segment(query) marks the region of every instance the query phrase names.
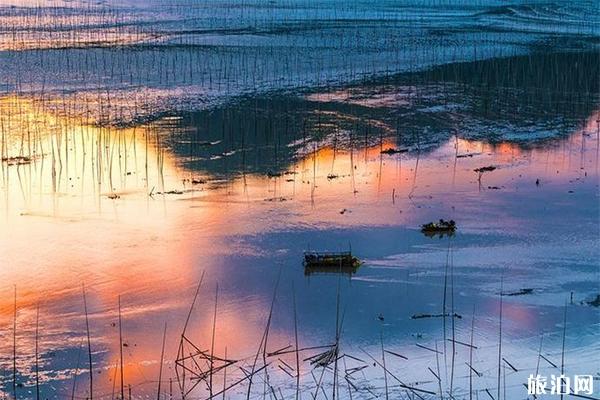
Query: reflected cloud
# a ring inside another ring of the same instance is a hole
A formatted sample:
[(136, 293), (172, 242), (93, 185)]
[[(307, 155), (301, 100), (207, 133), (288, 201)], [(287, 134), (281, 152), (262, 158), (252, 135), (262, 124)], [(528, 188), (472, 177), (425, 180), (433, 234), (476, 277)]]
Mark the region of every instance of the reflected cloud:
[[(92, 328), (94, 353), (99, 372), (97, 385), (108, 394), (118, 382), (119, 343), (116, 322), (116, 299), (122, 294), (125, 350), (124, 379), (141, 391), (153, 392), (148, 377), (157, 375), (163, 322), (168, 321), (167, 376), (173, 378), (177, 339), (197, 281), (204, 270), (208, 277), (188, 333), (204, 351), (211, 345), (215, 282), (222, 284), (215, 336), (215, 354), (234, 358), (247, 368), (264, 332), (274, 282), (267, 278), (258, 285), (245, 260), (282, 258), (272, 252), (274, 246), (284, 254), (290, 246), (277, 244), (261, 245), (260, 238), (276, 233), (374, 228), (414, 229), (419, 237), (418, 227), (437, 213), (466, 213), (479, 203), (512, 205), (514, 191), (529, 193), (547, 185), (552, 192), (564, 192), (576, 182), (598, 178), (597, 112), (592, 115), (581, 129), (564, 140), (546, 145), (530, 146), (507, 142), (493, 143), (452, 137), (426, 152), (417, 149), (390, 155), (383, 150), (399, 147), (396, 137), (384, 136), (363, 146), (332, 145), (327, 141), (299, 149), (292, 158), (281, 160), (280, 169), (268, 174), (234, 169), (225, 180), (220, 173), (187, 165), (179, 150), (170, 146), (163, 136), (183, 120), (167, 119), (131, 128), (92, 127), (82, 118), (66, 117), (49, 111), (33, 99), (10, 97), (0, 101), (0, 123), (2, 135), (2, 217), (5, 228), (0, 233), (0, 251), (4, 256), (0, 271), (1, 291), (6, 294), (17, 286), (19, 368), (24, 384), (31, 384), (35, 306), (42, 303), (44, 367), (57, 372), (43, 379), (68, 393), (84, 330), (81, 285), (86, 283)], [(269, 349), (283, 348), (293, 343), (289, 294), (284, 295), (269, 341)], [(533, 329), (538, 321), (527, 305), (506, 304), (506, 318), (521, 329)], [(14, 308), (12, 296), (0, 297), (0, 325), (11, 326)], [(497, 222), (497, 229), (519, 229), (521, 220), (508, 214)], [(2, 354), (11, 353), (11, 329), (3, 329)], [(479, 181), (475, 169), (488, 165), (498, 167)], [(300, 339), (303, 346), (324, 344), (302, 334)], [(459, 227), (459, 234), (471, 233), (467, 216)], [(2, 359), (3, 370), (10, 370), (10, 358)], [(239, 369), (232, 368), (231, 379), (242, 376)], [(80, 387), (86, 386), (85, 372), (81, 372)], [(295, 362), (286, 354), (285, 363)]]

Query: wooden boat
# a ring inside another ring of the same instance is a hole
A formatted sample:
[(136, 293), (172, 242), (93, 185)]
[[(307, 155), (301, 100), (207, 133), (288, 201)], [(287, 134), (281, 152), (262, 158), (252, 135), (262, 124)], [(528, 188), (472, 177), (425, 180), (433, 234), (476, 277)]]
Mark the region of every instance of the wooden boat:
[(308, 274), (322, 272), (324, 273), (329, 272), (336, 273), (334, 272), (354, 273), (360, 265), (359, 259), (353, 256), (351, 252), (304, 252), (304, 261), (305, 273)]
[(440, 218), (439, 222), (433, 222), (422, 225), (421, 232), (428, 236), (432, 235), (441, 234), (441, 235), (446, 234), (452, 235), (456, 230), (456, 224), (454, 220), (446, 221)]

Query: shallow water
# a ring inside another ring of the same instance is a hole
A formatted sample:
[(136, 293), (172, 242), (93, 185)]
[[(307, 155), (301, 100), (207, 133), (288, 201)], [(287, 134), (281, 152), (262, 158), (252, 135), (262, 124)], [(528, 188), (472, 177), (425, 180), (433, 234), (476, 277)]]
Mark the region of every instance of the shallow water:
[[(370, 362), (369, 355), (380, 360), (380, 337), (383, 333), (389, 371), (410, 386), (437, 393), (437, 382), (427, 368), (436, 369), (435, 353), (416, 346), (450, 346), (449, 337), (468, 343), (474, 313), (474, 369), (483, 374), (473, 385), (483, 395), (496, 387), (500, 286), (508, 294), (532, 287), (532, 294), (503, 297), (503, 356), (520, 371), (505, 371), (507, 396), (524, 396), (522, 384), (536, 364), (540, 334), (544, 334), (543, 354), (558, 363), (565, 301), (569, 302), (565, 368), (570, 374), (595, 372), (598, 364), (597, 309), (583, 304), (597, 293), (598, 142), (597, 111), (563, 139), (527, 145), (504, 142), (494, 144), (452, 136), (423, 151), (416, 145), (406, 153), (386, 156), (381, 150), (399, 146), (397, 137), (375, 135), (355, 147), (342, 139), (305, 144), (286, 156), (254, 159), (255, 152), (278, 152), (272, 143), (257, 140), (244, 151), (248, 172), (226, 156), (210, 159), (169, 146), (172, 142), (189, 145), (190, 117), (169, 118), (150, 125), (124, 130), (80, 126), (73, 120), (54, 117), (28, 101), (10, 97), (2, 103), (4, 110), (21, 110), (10, 121), (25, 125), (12, 131), (31, 132), (33, 146), (45, 154), (16, 166), (3, 163), (3, 210), (2, 253), (7, 261), (2, 269), (2, 326), (10, 326), (13, 313), (12, 285), (17, 287), (17, 359), (21, 397), (31, 391), (35, 310), (40, 305), (40, 349), (43, 393), (61, 398), (70, 394), (79, 357), (77, 392), (85, 396), (87, 385), (85, 334), (81, 284), (86, 286), (95, 372), (95, 397), (107, 397), (119, 392), (118, 361), (117, 297), (121, 295), (126, 391), (130, 384), (134, 397), (155, 393), (163, 323), (169, 323), (163, 391), (179, 391), (174, 373), (178, 339), (197, 283), (204, 273), (203, 284), (187, 335), (203, 350), (211, 347), (215, 284), (219, 285), (214, 353), (238, 361), (228, 371), (229, 383), (241, 378), (241, 365), (249, 369), (265, 326), (273, 292), (277, 288), (267, 348), (271, 352), (294, 344), (293, 302), (295, 292), (300, 347), (328, 345), (335, 341), (336, 295), (339, 286), (342, 325), (341, 352), (360, 359), (344, 358), (345, 368), (368, 366), (356, 376), (354, 398), (367, 398), (384, 390), (382, 370)], [(305, 274), (301, 262), (304, 249), (345, 250), (349, 247), (365, 262), (354, 275)], [(270, 358), (270, 383), (288, 397), (295, 393), (294, 380), (281, 370), (295, 362), (294, 353)], [(419, 232), (420, 224), (440, 218), (454, 218), (460, 228), (452, 238), (428, 238)], [(468, 347), (457, 346), (453, 394), (464, 397), (468, 382)], [(12, 329), (5, 329), (2, 353), (8, 393), (12, 379)], [(448, 308), (461, 315), (452, 330), (451, 318), (411, 319), (416, 314), (441, 314), (445, 287)], [(301, 363), (303, 397), (315, 390), (310, 364)], [(442, 382), (449, 387), (451, 359), (441, 361)], [(208, 143), (195, 144), (204, 152), (223, 143), (208, 137)], [(478, 178), (475, 169), (489, 164), (498, 168)], [(388, 376), (391, 393), (405, 392)], [(17, 136), (7, 154), (14, 154), (22, 144)], [(331, 373), (325, 373), (324, 390), (331, 392)], [(231, 388), (230, 395), (245, 393), (246, 385)], [(206, 390), (199, 385), (192, 396), (206, 396)], [(252, 391), (263, 391), (263, 376)], [(214, 375), (222, 386), (223, 372)], [(543, 371), (554, 372), (550, 365), (542, 365)]]
[[(527, 399), (525, 384), (531, 373), (600, 376), (599, 313), (590, 303), (600, 292), (599, 204), (600, 132), (598, 25), (592, 2), (546, 3), (455, 2), (443, 7), (427, 0), (399, 8), (394, 2), (300, 2), (231, 4), (219, 1), (203, 4), (57, 2), (46, 8), (0, 7), (0, 119), (2, 175), (0, 182), (0, 390), (3, 397), (36, 398), (36, 321), (39, 309), (39, 367), (41, 398), (90, 398), (90, 381), (84, 291), (90, 329), (93, 398), (157, 397), (164, 324), (167, 334), (159, 398), (248, 398), (320, 398), (350, 398), (440, 398), (472, 398)], [(351, 251), (363, 261), (357, 271), (318, 271), (303, 268), (303, 252), (307, 250)], [(453, 218), (459, 227), (454, 236), (428, 237), (420, 232), (421, 224)], [(309, 358), (330, 348), (339, 338), (339, 363), (321, 369)], [(201, 287), (185, 333), (187, 339), (181, 355), (180, 339), (199, 281)], [(211, 353), (214, 368), (233, 363), (209, 376)], [(480, 174), (474, 170), (490, 166), (496, 169)], [(251, 388), (246, 376), (254, 369)]]
[[(219, 0), (200, 3), (188, 0), (175, 3), (158, 0), (147, 2), (117, 0), (94, 4), (84, 1), (43, 3), (33, 8), (19, 1), (21, 7), (0, 7), (0, 93), (42, 94), (73, 102), (74, 112), (102, 121), (130, 122), (166, 113), (210, 108), (242, 95), (343, 84), (400, 72), (417, 71), (447, 63), (527, 54), (533, 49), (582, 49), (597, 46), (600, 27), (594, 2), (581, 0), (558, 4), (534, 1), (518, 1), (510, 5), (495, 0), (438, 2), (416, 0), (399, 4), (393, 1), (312, 1), (298, 0), (267, 3), (261, 0), (234, 2)], [(2, 0), (0, 4), (14, 5), (13, 0)]]

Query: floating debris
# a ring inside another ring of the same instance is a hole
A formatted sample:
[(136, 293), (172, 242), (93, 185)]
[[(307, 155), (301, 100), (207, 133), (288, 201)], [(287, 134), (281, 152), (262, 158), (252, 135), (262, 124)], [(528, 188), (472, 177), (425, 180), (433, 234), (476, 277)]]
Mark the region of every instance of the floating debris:
[(532, 294), (534, 290), (533, 288), (524, 288), (517, 291), (503, 293), (504, 296), (516, 296)]
[(269, 171), (268, 170), (267, 175), (269, 178), (280, 177), (282, 176), (282, 173), (280, 172), (275, 172)]
[(107, 195), (108, 199), (115, 200), (120, 198), (120, 195), (116, 194), (117, 193), (113, 193), (111, 194)]
[(284, 202), (288, 200), (287, 198), (283, 197), (274, 197), (272, 198), (268, 198), (264, 199), (264, 201), (271, 202)]
[(439, 354), (443, 354), (443, 353), (435, 349), (422, 345), (418, 343), (415, 344), (415, 345), (420, 348), (433, 352)]
[(213, 146), (218, 144), (221, 143), (221, 140), (213, 141), (205, 141), (185, 140), (176, 140), (175, 142), (179, 144), (189, 144), (198, 146), (203, 147)]
[(192, 179), (191, 182), (194, 185), (206, 184), (207, 182), (206, 180), (202, 179)]
[(160, 192), (156, 192), (157, 194), (162, 195), (181, 195), (185, 192), (178, 190), (169, 190), (171, 191)]
[(428, 236), (432, 237), (436, 235), (444, 236), (445, 234), (452, 235), (456, 232), (456, 224), (454, 220), (447, 221), (441, 218), (438, 222), (432, 222), (422, 225), (421, 232)]
[(497, 167), (490, 165), (491, 166), (487, 166), (474, 169), (474, 171), (480, 174), (482, 174), (486, 172), (490, 172), (496, 170), (497, 168)]
[(318, 367), (327, 367), (335, 361), (338, 357), (338, 345), (333, 345), (330, 350), (320, 353), (308, 359), (311, 365)]
[(381, 154), (393, 155), (394, 154), (403, 153), (408, 152), (408, 149), (402, 149), (388, 148), (386, 149), (381, 151)]
[(331, 173), (332, 174), (328, 174), (327, 177), (328, 180), (331, 180), (339, 178), (339, 175)]
[(6, 164), (10, 166), (30, 164), (32, 162), (32, 158), (27, 156), (15, 156), (11, 157), (6, 157), (2, 158), (2, 162), (8, 163)]
[(462, 319), (462, 316), (456, 313), (452, 314), (447, 313), (445, 314), (415, 314), (410, 318), (413, 319), (418, 319), (433, 318), (448, 317), (452, 317), (460, 319)]
[(385, 350), (386, 353), (393, 355), (399, 358), (401, 358), (405, 360), (408, 360), (408, 357), (405, 356), (395, 352), (389, 350)]

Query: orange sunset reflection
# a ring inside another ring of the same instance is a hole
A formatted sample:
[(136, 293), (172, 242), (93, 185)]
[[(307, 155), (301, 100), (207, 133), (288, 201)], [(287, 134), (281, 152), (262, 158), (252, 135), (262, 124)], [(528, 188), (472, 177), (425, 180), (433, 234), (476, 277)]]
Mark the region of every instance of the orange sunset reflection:
[[(597, 173), (596, 113), (580, 131), (552, 146), (529, 148), (506, 142), (494, 144), (453, 137), (427, 154), (416, 151), (390, 155), (381, 152), (398, 146), (394, 139), (384, 139), (379, 145), (358, 149), (324, 147), (304, 152), (277, 177), (254, 174), (238, 174), (226, 184), (212, 184), (209, 172), (185, 169), (173, 154), (161, 147), (156, 124), (120, 129), (88, 125), (84, 119), (60, 116), (50, 112), (34, 100), (12, 97), (0, 100), (0, 124), (2, 135), (2, 174), (0, 204), (4, 228), (0, 233), (0, 253), (4, 255), (0, 272), (0, 323), (4, 328), (13, 324), (13, 286), (17, 287), (18, 326), (22, 329), (21, 353), (31, 353), (31, 335), (37, 303), (42, 303), (44, 331), (56, 334), (44, 343), (47, 347), (58, 346), (63, 341), (76, 348), (80, 343), (83, 326), (81, 289), (85, 282), (95, 334), (94, 348), (103, 355), (101, 384), (110, 393), (120, 348), (115, 325), (117, 296), (122, 296), (126, 346), (124, 381), (138, 384), (157, 372), (163, 323), (154, 323), (153, 316), (173, 313), (167, 332), (171, 339), (179, 333), (195, 285), (204, 270), (207, 277), (203, 290), (201, 311), (195, 313), (188, 332), (204, 350), (211, 344), (215, 282), (227, 282), (228, 277), (219, 267), (219, 255), (258, 254), (262, 250), (236, 240), (239, 235), (254, 235), (279, 229), (399, 225), (416, 226), (427, 208), (447, 206), (447, 193), (455, 192), (453, 208), (461, 209), (460, 197), (476, 198), (497, 189), (514, 192), (521, 182), (532, 187), (536, 179), (552, 183), (558, 174), (563, 179), (581, 176), (581, 164), (596, 166), (586, 171)], [(220, 357), (227, 353), (240, 358), (251, 357), (264, 328), (270, 304), (269, 296), (241, 297), (229, 296), (219, 303), (214, 346)], [(521, 324), (536, 323), (527, 310), (511, 304), (506, 306), (507, 317)], [(290, 332), (274, 329), (269, 340), (275, 348), (290, 345)], [(498, 166), (480, 181), (473, 169), (488, 165)], [(177, 350), (177, 341), (170, 340), (166, 349), (171, 361)], [(206, 177), (207, 184), (191, 185), (190, 177)], [(10, 352), (11, 341), (6, 339), (0, 350)], [(59, 333), (65, 325), (71, 334), (64, 338)], [(11, 332), (5, 330), (2, 335), (7, 339)], [(168, 364), (170, 377), (175, 366)], [(32, 361), (24, 358), (23, 366)]]

